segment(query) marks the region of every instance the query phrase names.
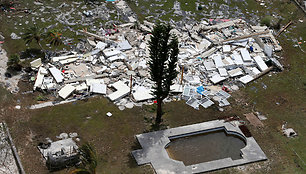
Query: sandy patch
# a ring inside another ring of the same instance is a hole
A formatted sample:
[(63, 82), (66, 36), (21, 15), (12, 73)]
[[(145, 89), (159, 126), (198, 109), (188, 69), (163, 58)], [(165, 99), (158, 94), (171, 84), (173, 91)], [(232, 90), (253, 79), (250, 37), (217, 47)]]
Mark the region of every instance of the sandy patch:
[(1, 44), (0, 47), (0, 84), (4, 84), (2, 85), (12, 93), (18, 93), (19, 89), (18, 84), (19, 80), (21, 77), (21, 75), (16, 75), (11, 78), (7, 78), (5, 77), (5, 73), (7, 69), (7, 65), (8, 59), (7, 54), (5, 50), (1, 48)]

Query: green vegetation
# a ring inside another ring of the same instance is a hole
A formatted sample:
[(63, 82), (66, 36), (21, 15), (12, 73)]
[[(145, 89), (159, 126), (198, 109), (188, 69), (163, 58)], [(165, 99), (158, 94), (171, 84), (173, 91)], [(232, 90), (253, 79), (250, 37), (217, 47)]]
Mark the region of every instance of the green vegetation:
[(265, 16), (265, 17), (261, 19), (260, 23), (262, 24), (260, 25), (266, 25), (264, 26), (270, 27), (271, 26), (272, 16)]
[(200, 4), (198, 7), (198, 10), (203, 10), (203, 8)]
[(25, 44), (29, 44), (33, 41), (37, 41), (36, 42), (43, 51), (43, 49), (41, 43), (41, 39), (42, 39), (44, 35), (42, 30), (37, 26), (36, 25), (27, 29), (23, 36), (23, 40), (27, 43)]
[(54, 29), (49, 31), (46, 33), (43, 32), (42, 29), (35, 25), (34, 27), (29, 27), (31, 28), (27, 29), (23, 36), (23, 40), (27, 43), (25, 44), (29, 44), (33, 41), (36, 41), (37, 45), (40, 47), (41, 51), (45, 53), (45, 49), (42, 47), (41, 42), (44, 39), (49, 42), (49, 44), (55, 47), (57, 47), (63, 44), (62, 39), (62, 34), (58, 29)]
[(54, 46), (58, 46), (63, 44), (62, 39), (62, 34), (59, 30), (55, 29), (50, 31), (46, 34), (46, 39), (48, 40), (50, 44)]
[(156, 124), (158, 125), (162, 122), (161, 116), (162, 118), (162, 103), (164, 99), (168, 96), (170, 91), (170, 87), (173, 83), (172, 81), (176, 78), (177, 74), (176, 69), (175, 71), (179, 51), (178, 44), (178, 40), (176, 36), (170, 34), (171, 29), (170, 25), (156, 24), (152, 32), (151, 38), (149, 42), (150, 58), (149, 65), (151, 80), (155, 82), (155, 86), (153, 88), (153, 93), (156, 98), (157, 102)]
[[(141, 133), (152, 125), (144, 125), (143, 116), (147, 114), (140, 107), (129, 110), (121, 111), (113, 104), (103, 97), (96, 97), (86, 101), (80, 101), (73, 103), (40, 109), (29, 112), (18, 113), (26, 117), (30, 116), (30, 120), (19, 120), (15, 125), (12, 132), (15, 140), (16, 137), (16, 146), (23, 149), (27, 149), (26, 155), (21, 155), (22, 161), (27, 173), (48, 173), (42, 160), (40, 155), (37, 150), (36, 145), (44, 138), (49, 137), (54, 141), (56, 136), (63, 132), (77, 132), (81, 140), (80, 144), (88, 142), (95, 148), (97, 155), (97, 164), (96, 173), (102, 174), (117, 173), (125, 172), (139, 174), (143, 173), (150, 174), (154, 173), (149, 166), (138, 166), (130, 154), (133, 149), (138, 147), (135, 146), (136, 142), (134, 135)], [(29, 144), (23, 144), (27, 141), (25, 134), (29, 134), (30, 129), (34, 136)], [(69, 173), (75, 169), (68, 169), (70, 170), (54, 172), (57, 174), (64, 174)], [(107, 118), (106, 113), (110, 111), (114, 115)], [(25, 132), (22, 136), (21, 132)], [(153, 114), (148, 114), (152, 116)]]
[(49, 99), (41, 94), (37, 96), (36, 99), (38, 101), (45, 101)]
[(76, 169), (71, 172), (73, 174), (96, 174), (97, 161), (97, 157), (96, 152), (93, 146), (90, 143), (86, 143), (82, 145), (80, 149), (80, 159), (81, 163)]
[(21, 71), (22, 67), (20, 63), (20, 59), (19, 56), (20, 55), (14, 54), (10, 56), (9, 55), (8, 63), (7, 61), (8, 70), (17, 71)]
[(3, 107), (7, 104), (10, 104), (8, 103), (12, 102), (13, 98), (13, 95), (11, 94), (0, 84), (0, 106)]

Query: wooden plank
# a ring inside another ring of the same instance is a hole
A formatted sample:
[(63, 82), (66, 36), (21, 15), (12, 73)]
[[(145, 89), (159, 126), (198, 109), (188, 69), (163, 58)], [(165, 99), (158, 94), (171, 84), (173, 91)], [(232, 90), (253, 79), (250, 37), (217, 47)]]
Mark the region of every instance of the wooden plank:
[(267, 30), (266, 31), (254, 33), (247, 35), (242, 36), (228, 39), (221, 41), (221, 43), (228, 42), (228, 41), (232, 41), (239, 40), (252, 37), (260, 35), (267, 34), (271, 31)]
[(262, 122), (259, 120), (257, 116), (252, 113), (246, 113), (248, 114), (244, 114), (244, 115), (250, 123), (252, 125), (256, 127), (263, 127), (264, 126)]

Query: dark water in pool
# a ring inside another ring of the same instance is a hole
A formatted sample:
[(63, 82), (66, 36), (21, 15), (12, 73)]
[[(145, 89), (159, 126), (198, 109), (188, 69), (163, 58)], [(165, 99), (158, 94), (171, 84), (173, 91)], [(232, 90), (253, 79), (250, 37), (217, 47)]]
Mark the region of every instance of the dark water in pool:
[(225, 158), (229, 157), (234, 160), (242, 158), (240, 149), (242, 149), (246, 145), (243, 139), (235, 135), (230, 135), (226, 134), (225, 129), (216, 131), (194, 135), (173, 139), (171, 141), (166, 149), (168, 153), (169, 157), (175, 160), (182, 161), (186, 166), (194, 164), (216, 160)]

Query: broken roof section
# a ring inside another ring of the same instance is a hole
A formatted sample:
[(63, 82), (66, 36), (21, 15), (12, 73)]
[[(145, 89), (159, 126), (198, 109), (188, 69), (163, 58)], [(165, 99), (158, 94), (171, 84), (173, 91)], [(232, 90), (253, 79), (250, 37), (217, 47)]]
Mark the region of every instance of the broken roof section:
[(49, 70), (52, 76), (53, 76), (57, 83), (62, 83), (64, 79), (63, 75), (62, 75), (61, 71), (54, 67), (50, 67), (52, 68), (49, 68)]
[(130, 88), (122, 81), (119, 81), (115, 83), (110, 85), (112, 87), (116, 89), (116, 91), (108, 95), (108, 98), (112, 101), (118, 100), (119, 99), (125, 96), (130, 92)]
[(61, 98), (65, 99), (70, 95), (73, 93), (76, 88), (73, 86), (69, 84), (67, 85), (65, 85), (58, 93)]

